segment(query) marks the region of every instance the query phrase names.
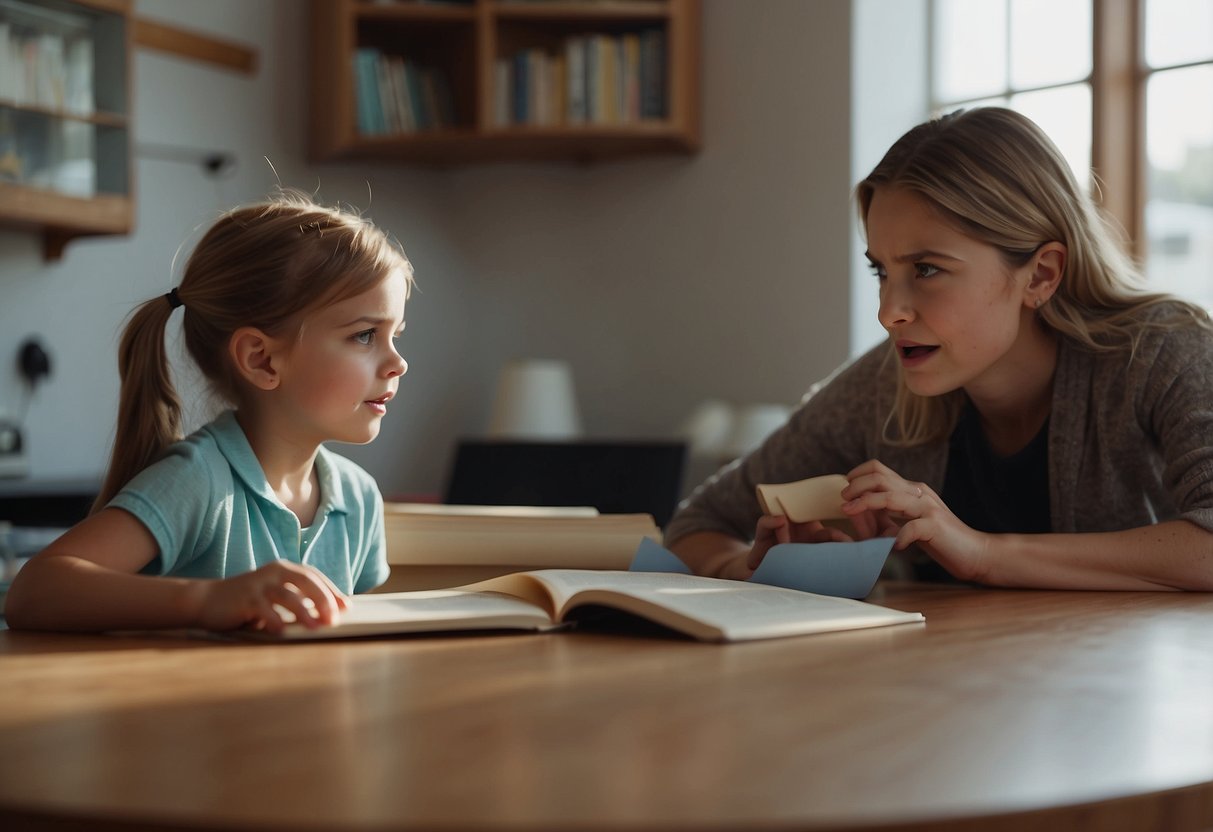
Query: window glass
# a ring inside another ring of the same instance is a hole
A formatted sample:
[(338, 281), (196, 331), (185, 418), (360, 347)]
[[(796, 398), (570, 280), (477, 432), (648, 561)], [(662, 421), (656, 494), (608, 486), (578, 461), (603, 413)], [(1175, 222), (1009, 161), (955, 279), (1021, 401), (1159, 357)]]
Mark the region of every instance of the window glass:
[(1213, 60), (1213, 0), (1147, 0), (1145, 7), (1145, 56), (1147, 64), (1152, 67), (1172, 66), (1178, 64)]
[(1146, 91), (1148, 190), (1145, 212), (1147, 238), (1146, 269), (1151, 287), (1185, 296), (1213, 310), (1213, 134), (1213, 63), (1181, 69), (1159, 71), (1149, 76)]
[(1006, 0), (935, 0), (932, 36), (934, 56), (934, 95), (937, 101), (961, 101), (1000, 93), (1007, 89), (1007, 17)]
[(1085, 83), (1018, 94), (1011, 97), (1010, 106), (1035, 121), (1054, 142), (1069, 163), (1080, 185), (1084, 187), (1089, 186), (1091, 178), (1092, 128), (1092, 103), (1090, 86)]
[[(1084, 80), (1090, 75), (1092, 66), (1092, 13), (1090, 0), (1012, 0), (1010, 7), (1010, 76), (1012, 89), (1022, 89)], [(1212, 9), (1213, 4), (1205, 1)]]

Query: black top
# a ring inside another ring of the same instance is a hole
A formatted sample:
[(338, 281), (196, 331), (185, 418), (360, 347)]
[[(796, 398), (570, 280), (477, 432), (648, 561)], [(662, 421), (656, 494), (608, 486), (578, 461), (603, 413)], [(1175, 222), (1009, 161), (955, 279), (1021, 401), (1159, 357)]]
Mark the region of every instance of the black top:
[[(981, 428), (979, 416), (971, 401), (967, 403), (951, 436), (942, 499), (951, 511), (965, 524), (979, 531), (995, 533), (1043, 533), (1051, 530), (1048, 466), (1048, 419), (1034, 438), (1021, 450), (1008, 456), (998, 456), (990, 446)], [(955, 582), (954, 578), (932, 559), (921, 553), (910, 560), (915, 580)]]
[(949, 452), (942, 497), (945, 503), (958, 518), (973, 529), (993, 533), (1045, 533), (1051, 530), (1048, 460), (1048, 419), (1034, 438), (1021, 450), (1008, 456), (998, 456), (990, 446), (981, 428), (978, 414), (972, 403), (968, 402), (950, 438)]

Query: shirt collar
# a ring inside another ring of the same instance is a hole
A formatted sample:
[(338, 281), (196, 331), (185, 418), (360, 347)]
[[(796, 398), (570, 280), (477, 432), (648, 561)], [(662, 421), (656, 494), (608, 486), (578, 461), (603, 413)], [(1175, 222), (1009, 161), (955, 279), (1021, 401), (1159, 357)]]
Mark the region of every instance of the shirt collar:
[[(262, 467), (236, 418), (235, 411), (228, 410), (224, 412), (207, 427), (218, 448), (247, 490), (267, 502), (285, 508), (268, 483)], [(317, 480), (320, 488), (320, 501), (316, 516), (322, 516), (330, 512), (348, 513), (345, 497), (336, 469), (331, 459), (331, 452), (322, 446), (318, 450), (316, 461)]]

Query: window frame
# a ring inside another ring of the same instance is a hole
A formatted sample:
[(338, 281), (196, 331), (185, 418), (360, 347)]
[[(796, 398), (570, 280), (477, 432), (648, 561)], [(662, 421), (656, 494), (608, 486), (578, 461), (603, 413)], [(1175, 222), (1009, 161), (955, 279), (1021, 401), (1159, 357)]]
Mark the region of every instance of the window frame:
[[(1092, 124), (1091, 166), (1095, 178), (1093, 193), (1107, 214), (1122, 227), (1130, 253), (1137, 259), (1144, 260), (1148, 243), (1145, 226), (1145, 210), (1148, 197), (1148, 171), (1146, 121), (1146, 88), (1152, 75), (1157, 72), (1181, 68), (1188, 64), (1155, 68), (1148, 67), (1144, 57), (1146, 0), (1092, 0), (1092, 70), (1087, 78), (1039, 87), (1008, 89), (992, 95), (999, 97), (1086, 82), (1091, 90)], [(937, 9), (935, 0), (929, 0), (928, 39), (934, 38)], [(935, 98), (935, 82), (932, 76), (927, 87), (932, 112), (948, 105)], [(1208, 61), (1198, 61), (1189, 65), (1205, 65)], [(929, 43), (928, 54), (933, 54), (933, 43)]]

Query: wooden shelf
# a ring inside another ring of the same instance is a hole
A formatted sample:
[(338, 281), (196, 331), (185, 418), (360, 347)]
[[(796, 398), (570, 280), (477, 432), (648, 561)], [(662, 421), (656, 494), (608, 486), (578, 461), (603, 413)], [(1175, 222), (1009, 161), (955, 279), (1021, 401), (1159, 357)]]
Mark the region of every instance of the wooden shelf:
[[(615, 2), (513, 2), (477, 0), (464, 4), (401, 2), (387, 4), (342, 0), (311, 0), (312, 79), (310, 150), (313, 160), (377, 159), (437, 167), (489, 162), (558, 160), (588, 162), (651, 154), (689, 154), (699, 150), (699, 68), (700, 0), (619, 0)], [(598, 35), (620, 39), (646, 30), (661, 32), (663, 115), (630, 120), (503, 124), (494, 95), (496, 64), (528, 49), (559, 56), (569, 39)], [(368, 47), (391, 59), (406, 60), (444, 75), (451, 91), (454, 124), (439, 128), (367, 134), (359, 131), (355, 52)]]
[[(133, 226), (134, 210), (131, 165), (129, 65), (132, 0), (57, 0), (53, 4), (14, 0), (0, 7), (0, 20), (7, 22), (10, 41), (0, 45), (0, 51), (35, 41), (39, 34), (61, 39), (65, 56), (63, 93), (45, 94), (46, 79), (36, 78), (12, 96), (0, 89), (0, 227), (40, 233), (46, 259), (59, 259), (67, 242), (80, 236), (128, 234)], [(71, 64), (71, 49), (83, 43), (91, 59)], [(56, 64), (50, 58), (36, 62), (40, 72)], [(88, 103), (73, 102), (71, 95), (82, 95)], [(21, 96), (21, 90), (32, 88), (38, 94)]]

